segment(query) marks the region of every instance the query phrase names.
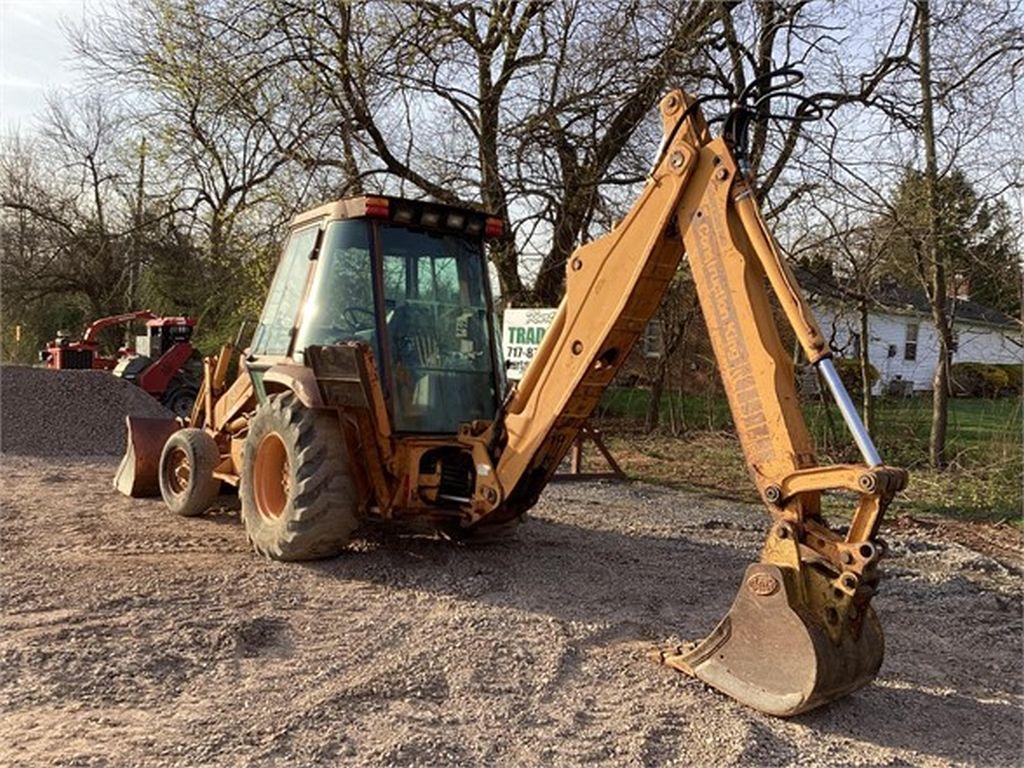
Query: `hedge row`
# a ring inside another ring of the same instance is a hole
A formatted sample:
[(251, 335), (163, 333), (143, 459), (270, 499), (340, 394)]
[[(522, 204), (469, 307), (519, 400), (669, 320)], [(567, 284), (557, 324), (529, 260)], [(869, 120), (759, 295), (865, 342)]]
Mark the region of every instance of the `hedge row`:
[(1006, 364), (996, 365), (980, 363), (954, 363), (950, 371), (952, 392), (955, 396), (972, 397), (994, 397), (1008, 395), (1020, 395), (1022, 391), (1022, 380), (1024, 373), (1020, 365)]

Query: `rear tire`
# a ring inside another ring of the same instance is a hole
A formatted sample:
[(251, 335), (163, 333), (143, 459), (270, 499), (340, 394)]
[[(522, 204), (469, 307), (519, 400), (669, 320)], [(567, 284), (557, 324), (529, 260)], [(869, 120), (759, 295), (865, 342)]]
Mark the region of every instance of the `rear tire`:
[(188, 385), (180, 385), (166, 391), (161, 401), (164, 406), (173, 413), (175, 417), (181, 418), (186, 420), (190, 419), (194, 404), (199, 392), (195, 387)]
[(159, 484), (161, 495), (167, 507), (176, 514), (189, 517), (198, 515), (207, 510), (218, 496), (221, 481), (213, 477), (213, 473), (220, 460), (220, 451), (214, 439), (201, 429), (187, 428), (174, 432), (162, 449), (159, 468)]
[(241, 515), (250, 541), (257, 552), (273, 559), (291, 561), (332, 557), (344, 549), (358, 525), (356, 490), (349, 472), (347, 454), (338, 421), (333, 413), (305, 408), (292, 391), (270, 396), (251, 421), (243, 452), (240, 482)]

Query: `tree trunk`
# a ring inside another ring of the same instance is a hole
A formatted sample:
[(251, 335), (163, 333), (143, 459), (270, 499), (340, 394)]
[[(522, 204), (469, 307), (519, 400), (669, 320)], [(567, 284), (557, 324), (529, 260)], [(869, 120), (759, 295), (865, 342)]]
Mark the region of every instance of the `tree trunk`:
[(502, 299), (502, 308), (509, 307), (536, 306), (533, 302), (529, 301), (528, 293), (518, 272), (518, 255), (514, 237), (511, 232), (507, 232), (501, 237), (491, 242), (490, 249), (490, 259), (495, 268), (498, 277), (500, 294)]
[[(678, 356), (685, 359), (690, 324), (696, 310), (697, 296), (693, 293), (683, 300), (688, 302), (671, 329), (673, 333), (666, 337), (665, 318), (662, 316), (662, 352), (657, 364), (654, 381), (651, 388), (645, 421), (645, 428), (648, 433), (657, 428), (660, 420), (660, 405), (666, 382), (671, 370), (671, 360)], [(672, 432), (676, 436), (675, 421), (673, 417)]]
[(873, 425), (874, 398), (871, 390), (872, 384), (870, 373), (871, 366), (869, 348), (869, 317), (867, 300), (862, 298), (859, 303), (860, 341), (859, 357), (862, 391), (862, 416), (865, 427), (870, 431)]
[(650, 434), (658, 427), (660, 420), (660, 405), (664, 389), (666, 376), (668, 369), (668, 357), (665, 353), (658, 360), (654, 379), (650, 389), (650, 394), (645, 419), (645, 431)]
[(951, 335), (946, 307), (947, 295), (946, 274), (938, 241), (936, 188), (938, 176), (931, 83), (930, 18), (929, 0), (918, 0), (919, 77), (922, 100), (922, 138), (925, 156), (925, 184), (927, 225), (923, 244), (925, 265), (931, 269), (928, 291), (932, 309), (932, 314), (939, 341), (938, 358), (933, 378), (932, 420), (929, 444), (930, 464), (940, 470), (946, 463), (946, 436), (948, 419), (949, 361)]

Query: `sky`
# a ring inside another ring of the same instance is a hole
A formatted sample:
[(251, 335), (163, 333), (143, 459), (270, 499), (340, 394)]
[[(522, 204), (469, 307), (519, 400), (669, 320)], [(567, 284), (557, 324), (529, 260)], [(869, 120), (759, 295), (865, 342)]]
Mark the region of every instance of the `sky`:
[[(62, 89), (73, 90), (82, 83), (82, 76), (75, 71), (71, 46), (65, 38), (61, 24), (80, 24), (88, 13), (100, 7), (116, 4), (121, 0), (0, 0), (0, 135), (19, 132), (23, 135), (35, 133), (38, 117), (45, 109), (47, 93)], [(1024, 195), (1019, 192), (1006, 193), (1007, 202), (1024, 217)]]
[(81, 22), (91, 0), (0, 0), (0, 126), (5, 130), (19, 129), (30, 132), (33, 128), (34, 118), (45, 106), (45, 96), (48, 91), (74, 86), (77, 79), (72, 67), (72, 51), (60, 27), (60, 21)]

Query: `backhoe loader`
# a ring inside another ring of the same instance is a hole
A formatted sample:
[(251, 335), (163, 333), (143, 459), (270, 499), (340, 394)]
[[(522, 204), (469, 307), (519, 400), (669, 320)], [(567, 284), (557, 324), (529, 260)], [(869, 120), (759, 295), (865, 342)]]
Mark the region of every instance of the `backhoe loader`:
[[(129, 446), (114, 483), (129, 496), (159, 492), (172, 512), (195, 516), (210, 506), (224, 483), (238, 488), (245, 531), (256, 551), (281, 561), (328, 557), (341, 552), (360, 524), (373, 520), (401, 522), (465, 537), (508, 529), (533, 506), (655, 311), (682, 258), (688, 259), (745, 459), (772, 523), (759, 561), (750, 565), (729, 613), (703, 642), (658, 653), (659, 660), (763, 712), (785, 716), (814, 708), (871, 682), (881, 665), (884, 636), (871, 604), (885, 547), (876, 536), (884, 510), (906, 481), (906, 472), (883, 464), (836, 372), (828, 345), (760, 215), (744, 155), (746, 123), (759, 104), (742, 98), (718, 138), (713, 138), (696, 99), (674, 90), (659, 102), (664, 137), (648, 180), (626, 217), (605, 236), (580, 246), (567, 261), (565, 294), (552, 325), (520, 382), (505, 386), (484, 252), (486, 240), (501, 233), (502, 222), (473, 210), (384, 196), (353, 196), (295, 216), (257, 328), (245, 351), (229, 345), (205, 361), (205, 378), (188, 423), (129, 420)], [(774, 321), (775, 311), (788, 322), (806, 358), (822, 374), (865, 460), (860, 464), (819, 466), (798, 402), (793, 366)], [(821, 515), (821, 494), (836, 491), (856, 499), (851, 521), (842, 534)], [(777, 89), (760, 82), (761, 96)]]

